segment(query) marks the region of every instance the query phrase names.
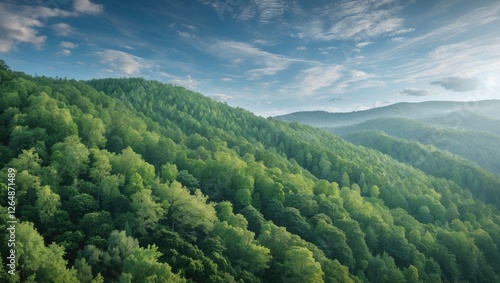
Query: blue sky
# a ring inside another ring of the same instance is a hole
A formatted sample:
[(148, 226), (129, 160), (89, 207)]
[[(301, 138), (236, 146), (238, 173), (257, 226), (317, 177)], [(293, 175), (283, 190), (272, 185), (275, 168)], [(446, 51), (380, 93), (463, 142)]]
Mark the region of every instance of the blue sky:
[(342, 112), (366, 109), (406, 101), (450, 100), (467, 101), (500, 98), (500, 0), (446, 0), (442, 1), (412, 0), (293, 1), (277, 0), (160, 0), (156, 1), (54, 0), (1, 0), (0, 5), (0, 57), (13, 69), (33, 74), (81, 79), (112, 77), (142, 77), (183, 86), (234, 106), (242, 107), (262, 116), (271, 116), (298, 111), (319, 110)]

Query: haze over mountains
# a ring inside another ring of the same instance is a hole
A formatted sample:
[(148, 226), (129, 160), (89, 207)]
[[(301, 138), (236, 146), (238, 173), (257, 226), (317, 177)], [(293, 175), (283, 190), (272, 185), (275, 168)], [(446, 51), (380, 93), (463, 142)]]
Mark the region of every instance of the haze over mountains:
[(323, 111), (305, 111), (276, 116), (277, 119), (288, 121), (295, 121), (317, 127), (327, 127), (331, 128), (356, 124), (372, 119), (393, 117), (402, 118), (413, 119), (455, 127), (464, 127), (474, 129), (481, 125), (485, 126), (484, 122), (492, 127), (485, 130), (497, 132), (499, 123), (494, 123), (500, 121), (500, 100), (484, 100), (482, 101), (459, 102), (441, 101), (432, 101), (416, 103), (411, 103), (405, 102), (366, 110), (343, 113), (331, 113)]

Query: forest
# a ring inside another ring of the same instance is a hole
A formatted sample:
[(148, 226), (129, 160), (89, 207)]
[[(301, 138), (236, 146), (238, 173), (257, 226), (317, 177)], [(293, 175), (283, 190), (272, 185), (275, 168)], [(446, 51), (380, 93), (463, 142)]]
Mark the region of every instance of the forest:
[[(381, 132), (371, 132), (343, 138), (331, 132), (298, 123), (257, 116), (246, 110), (232, 107), (181, 87), (140, 78), (120, 78), (83, 81), (29, 75), (12, 70), (0, 60), (0, 224), (1, 282), (394, 282), (500, 282), (500, 177), (465, 159), (434, 147), (391, 137)], [(9, 207), (10, 175), (15, 171), (15, 275), (9, 273)]]

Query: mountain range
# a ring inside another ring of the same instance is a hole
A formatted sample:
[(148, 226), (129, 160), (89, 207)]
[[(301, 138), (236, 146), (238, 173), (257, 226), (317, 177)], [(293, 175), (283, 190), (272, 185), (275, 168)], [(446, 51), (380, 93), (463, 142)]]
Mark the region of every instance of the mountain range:
[(402, 118), (419, 120), (438, 123), (454, 127), (465, 127), (473, 129), (485, 122), (489, 124), (496, 123), (496, 131), (498, 131), (498, 123), (493, 122), (500, 120), (500, 100), (483, 100), (479, 101), (461, 102), (439, 101), (433, 101), (414, 103), (405, 102), (367, 110), (342, 113), (332, 113), (321, 111), (311, 111), (297, 112), (274, 117), (279, 120), (290, 121), (297, 121), (309, 125), (317, 127), (327, 127), (331, 128), (356, 124), (364, 122), (368, 120), (379, 118)]

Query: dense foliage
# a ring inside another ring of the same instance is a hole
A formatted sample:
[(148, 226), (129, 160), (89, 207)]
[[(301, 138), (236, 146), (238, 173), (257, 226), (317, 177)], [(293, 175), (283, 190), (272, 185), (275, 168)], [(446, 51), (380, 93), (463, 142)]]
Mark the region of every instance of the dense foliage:
[[(242, 109), (235, 109), (180, 87), (139, 79), (112, 79), (80, 81), (34, 77), (11, 71), (4, 64), (0, 69), (0, 154), (1, 176), (7, 176), (7, 168), (15, 168), (18, 207), (17, 244), (18, 272), (15, 276), (7, 275), (4, 263), (0, 270), (0, 280), (8, 282), (365, 282), (500, 282), (500, 213), (497, 207), (483, 202), (454, 181), (432, 176), (371, 149), (355, 146), (330, 133), (307, 126), (258, 117)], [(2, 178), (0, 194), (2, 209), (5, 212), (6, 183)], [(6, 239), (5, 214), (1, 214), (0, 236)], [(2, 244), (0, 250), (4, 262), (8, 247)]]
[(500, 208), (500, 177), (490, 173), (480, 167), (473, 162), (439, 149), (431, 145), (424, 145), (417, 142), (397, 138), (380, 131), (361, 131), (348, 134), (345, 139), (355, 144), (370, 147), (421, 170), (430, 175), (443, 178), (450, 179), (463, 188), (468, 189), (478, 198), (487, 203), (491, 203)]

